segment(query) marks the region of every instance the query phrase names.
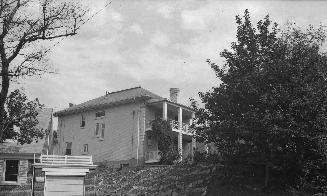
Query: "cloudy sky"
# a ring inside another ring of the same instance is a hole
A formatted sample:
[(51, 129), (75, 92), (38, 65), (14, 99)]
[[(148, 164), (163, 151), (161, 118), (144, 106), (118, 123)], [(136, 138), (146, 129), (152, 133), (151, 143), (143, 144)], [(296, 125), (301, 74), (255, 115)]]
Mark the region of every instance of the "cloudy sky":
[[(11, 88), (24, 87), (25, 91), (31, 99), (38, 97), (41, 102), (57, 110), (67, 107), (69, 102), (77, 104), (104, 95), (106, 91), (115, 91), (137, 86), (141, 86), (162, 96), (169, 97), (169, 87), (177, 87), (181, 89), (180, 102), (188, 105), (190, 97), (198, 98), (198, 91), (206, 91), (219, 84), (213, 72), (206, 63), (206, 59), (211, 59), (222, 65), (224, 60), (219, 57), (219, 53), (224, 49), (230, 49), (230, 44), (235, 38), (236, 29), (235, 20), (235, 15), (242, 15), (245, 9), (249, 9), (252, 18), (255, 23), (269, 13), (271, 20), (281, 25), (291, 21), (304, 28), (309, 24), (317, 25), (321, 24), (327, 24), (327, 2), (319, 1), (212, 1), (200, 0), (194, 1), (186, 0), (182, 1), (166, 0), (157, 1), (141, 0), (113, 0), (112, 3), (81, 28), (79, 35), (62, 40), (59, 45), (55, 46), (50, 56), (50, 61), (57, 74), (48, 74), (41, 77), (32, 77), (12, 86)], [(104, 0), (84, 0), (85, 4), (89, 6), (92, 14), (102, 9), (108, 1)]]

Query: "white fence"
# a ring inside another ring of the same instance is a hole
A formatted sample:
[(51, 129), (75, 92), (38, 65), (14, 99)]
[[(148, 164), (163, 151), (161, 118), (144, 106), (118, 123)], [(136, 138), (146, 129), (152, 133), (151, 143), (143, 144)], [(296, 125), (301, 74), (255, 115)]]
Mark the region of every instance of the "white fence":
[(93, 165), (92, 156), (71, 156), (63, 155), (65, 156), (55, 155), (41, 155), (40, 158), (40, 164), (44, 165)]
[(154, 151), (150, 151), (146, 152), (146, 154), (145, 161), (148, 162), (156, 162), (160, 161), (161, 156), (160, 155), (160, 151), (158, 150)]

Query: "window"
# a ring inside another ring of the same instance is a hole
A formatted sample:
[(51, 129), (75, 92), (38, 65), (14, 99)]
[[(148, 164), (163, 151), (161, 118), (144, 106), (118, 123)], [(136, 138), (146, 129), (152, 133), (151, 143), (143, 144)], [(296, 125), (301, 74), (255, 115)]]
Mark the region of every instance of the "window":
[(18, 178), (19, 162), (19, 160), (6, 160), (5, 165), (6, 163), (5, 170), (5, 181), (17, 182)]
[(101, 130), (101, 136), (99, 137), (104, 138), (105, 127), (105, 123), (102, 123)]
[(96, 123), (95, 136), (102, 138), (104, 138), (105, 128), (105, 123)]
[(99, 135), (100, 123), (96, 123), (95, 136), (98, 136)]
[(97, 117), (95, 118), (100, 118), (105, 116), (105, 111), (103, 110), (101, 111), (97, 111), (95, 115)]
[(66, 150), (65, 155), (71, 155), (72, 153), (71, 149), (72, 147), (72, 142), (66, 142)]
[(83, 147), (83, 153), (88, 153), (88, 144), (84, 144)]
[(85, 116), (83, 115), (81, 115), (81, 123), (80, 127), (83, 128), (85, 127)]

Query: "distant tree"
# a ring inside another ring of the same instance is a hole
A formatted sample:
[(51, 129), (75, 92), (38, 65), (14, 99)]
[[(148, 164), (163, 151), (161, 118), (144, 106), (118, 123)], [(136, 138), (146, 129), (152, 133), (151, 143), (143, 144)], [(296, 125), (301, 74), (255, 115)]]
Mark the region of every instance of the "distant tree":
[(17, 141), (21, 144), (30, 143), (40, 138), (42, 139), (44, 135), (44, 130), (37, 128), (38, 122), (37, 118), (38, 112), (42, 107), (42, 106), (37, 99), (33, 101), (29, 101), (26, 95), (21, 91), (17, 89), (10, 94), (6, 102), (6, 115), (4, 119), (3, 133), (0, 139), (0, 143), (8, 139), (12, 139)]
[[(0, 74), (1, 78), (0, 107), (0, 131), (3, 130), (5, 114), (5, 105), (9, 87), (12, 80), (22, 77), (36, 75), (40, 75), (48, 71), (48, 67), (45, 61), (45, 55), (49, 49), (46, 44), (42, 46), (41, 43), (50, 40), (75, 35), (83, 21), (86, 11), (77, 3), (72, 0), (0, 0), (0, 58), (1, 70)], [(3, 132), (0, 132), (1, 139)]]
[(199, 94), (204, 107), (198, 107), (195, 101), (192, 106), (196, 109), (196, 119), (194, 125), (198, 139), (202, 141), (215, 143), (223, 159), (236, 163), (262, 163), (279, 175), (279, 182), (295, 183), (300, 186), (308, 183), (317, 187), (327, 182), (326, 158), (327, 114), (327, 55), (320, 52), (320, 47), (326, 38), (323, 28), (315, 29), (311, 26), (306, 32), (290, 25), (283, 31), (278, 30), (276, 22), (273, 26), (268, 16), (258, 22), (255, 29), (251, 23), (248, 10), (246, 10), (243, 17), (236, 16), (237, 30), (237, 41), (231, 44), (231, 51), (225, 50), (220, 54), (225, 60), (225, 66), (218, 65), (208, 60), (209, 64), (222, 83), (217, 87), (213, 87), (211, 91)]

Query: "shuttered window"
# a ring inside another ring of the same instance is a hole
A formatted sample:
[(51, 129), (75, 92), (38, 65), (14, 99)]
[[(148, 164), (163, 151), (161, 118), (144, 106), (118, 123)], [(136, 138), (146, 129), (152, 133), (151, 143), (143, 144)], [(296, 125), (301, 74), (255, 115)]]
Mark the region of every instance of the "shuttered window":
[(98, 136), (99, 135), (100, 123), (96, 123), (95, 134), (93, 135)]
[(102, 123), (101, 130), (101, 136), (99, 136), (103, 139), (104, 138), (105, 130), (105, 123)]
[(80, 127), (83, 128), (84, 128), (86, 123), (85, 120), (85, 116), (83, 115), (81, 115), (81, 120)]

